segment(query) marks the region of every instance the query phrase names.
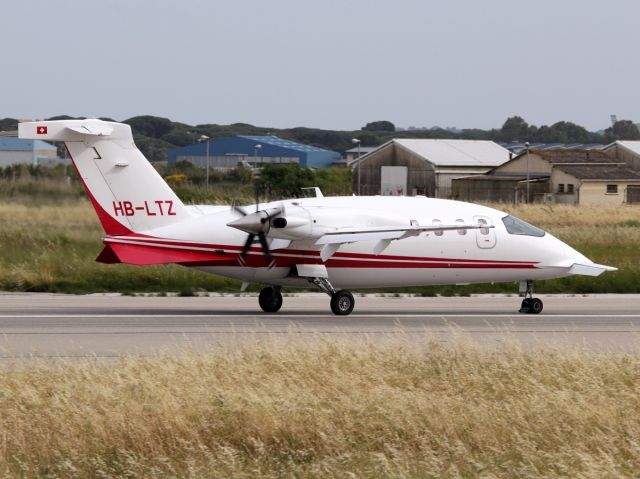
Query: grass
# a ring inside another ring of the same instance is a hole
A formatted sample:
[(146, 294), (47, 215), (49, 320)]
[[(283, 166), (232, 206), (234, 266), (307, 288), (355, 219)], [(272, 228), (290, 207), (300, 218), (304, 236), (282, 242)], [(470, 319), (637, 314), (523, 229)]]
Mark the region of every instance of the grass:
[(51, 365), (26, 363), (17, 368), (0, 368), (0, 472), (11, 477), (401, 477), (636, 477), (640, 466), (640, 356), (636, 354), (591, 353), (578, 349), (522, 351), (514, 342), (497, 351), (459, 339), (447, 345), (426, 339), (420, 346), (395, 337), (385, 342), (343, 342), (319, 338), (304, 341), (293, 335), (283, 341), (237, 345), (230, 349), (196, 353), (192, 351), (151, 358), (123, 358), (113, 363), (88, 362)]
[[(36, 291), (77, 293), (100, 292), (179, 292), (185, 296), (201, 291), (237, 291), (240, 283), (175, 266), (157, 266), (139, 267), (123, 265), (104, 265), (94, 261), (102, 247), (101, 240), (103, 233), (89, 202), (83, 198), (79, 199), (73, 183), (66, 186), (68, 195), (57, 196), (55, 188), (64, 188), (42, 179), (44, 185), (28, 187), (41, 193), (18, 195), (15, 189), (2, 189), (6, 184), (0, 183), (0, 234), (0, 289), (12, 291)], [(547, 230), (597, 262), (618, 267), (620, 271), (595, 278), (577, 276), (537, 283), (537, 291), (544, 293), (593, 293), (597, 292), (634, 293), (640, 292), (640, 263), (637, 258), (640, 247), (640, 209), (635, 207), (579, 208), (568, 206), (554, 206), (534, 205), (514, 207), (499, 204), (499, 207)], [(390, 290), (426, 295), (463, 295), (485, 292), (515, 292), (512, 284), (499, 283), (482, 285), (415, 287)], [(53, 201), (45, 201), (41, 191), (52, 193)], [(189, 196), (202, 199), (200, 190), (192, 190)]]

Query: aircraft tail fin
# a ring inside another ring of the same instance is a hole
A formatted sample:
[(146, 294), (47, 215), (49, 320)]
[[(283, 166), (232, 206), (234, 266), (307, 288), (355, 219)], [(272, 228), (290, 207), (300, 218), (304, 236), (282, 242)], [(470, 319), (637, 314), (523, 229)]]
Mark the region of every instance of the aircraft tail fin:
[(106, 233), (113, 236), (128, 234), (132, 232), (144, 232), (176, 223), (192, 217), (188, 210), (155, 169), (135, 146), (130, 125), (93, 119), (23, 122), (18, 125), (20, 138), (64, 142), (71, 158)]

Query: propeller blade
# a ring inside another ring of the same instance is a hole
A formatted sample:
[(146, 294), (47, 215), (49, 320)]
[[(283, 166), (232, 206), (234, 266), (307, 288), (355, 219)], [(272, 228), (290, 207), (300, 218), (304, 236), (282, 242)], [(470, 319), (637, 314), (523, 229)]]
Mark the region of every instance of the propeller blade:
[(247, 216), (248, 213), (241, 207), (235, 204), (232, 204), (231, 207), (232, 210), (242, 216)]
[(268, 263), (268, 268), (270, 269), (275, 265), (275, 261), (272, 255), (271, 254), (269, 246), (264, 233), (259, 233), (258, 236), (264, 253)]
[(244, 263), (244, 258), (251, 246), (255, 237), (255, 234), (249, 234), (246, 241), (240, 254), (240, 257), (241, 263), (245, 264)]

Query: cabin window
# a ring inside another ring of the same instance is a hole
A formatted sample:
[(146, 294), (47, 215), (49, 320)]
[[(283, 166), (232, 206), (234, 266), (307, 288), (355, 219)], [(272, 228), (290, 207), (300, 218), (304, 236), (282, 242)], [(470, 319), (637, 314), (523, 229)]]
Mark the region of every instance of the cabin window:
[[(482, 235), (488, 235), (489, 233), (489, 228), (487, 227), (483, 227), (485, 228), (480, 228), (479, 230)], [(481, 225), (488, 225), (488, 222), (484, 219), (478, 219), (478, 224)]]
[(563, 184), (558, 184), (558, 193), (564, 193), (565, 191), (565, 185)]
[[(467, 231), (466, 229), (460, 228), (462, 229), (458, 229), (457, 231), (459, 235), (466, 235)], [(456, 224), (464, 225), (464, 220), (460, 219), (455, 220)]]
[(574, 192), (574, 184), (567, 184), (567, 193), (569, 194), (573, 194)]
[[(439, 226), (442, 224), (441, 220), (437, 219), (434, 219), (431, 223), (435, 226)], [(443, 234), (443, 230), (441, 229), (439, 230), (435, 230), (434, 233), (437, 236), (442, 236)]]
[(616, 184), (607, 184), (606, 187), (606, 193), (609, 194), (617, 194), (618, 192), (618, 185)]
[(545, 231), (527, 223), (522, 220), (510, 215), (503, 218), (502, 220), (508, 233), (515, 235), (523, 235), (530, 236), (541, 237), (545, 235)]

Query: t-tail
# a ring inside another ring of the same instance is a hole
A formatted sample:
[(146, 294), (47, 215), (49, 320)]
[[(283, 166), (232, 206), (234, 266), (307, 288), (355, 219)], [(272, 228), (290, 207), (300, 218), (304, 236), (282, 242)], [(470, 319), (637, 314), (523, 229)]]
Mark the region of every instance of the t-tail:
[(64, 142), (74, 165), (107, 235), (118, 236), (136, 233), (143, 234), (182, 221), (191, 217), (186, 207), (134, 144), (132, 133), (129, 125), (92, 119), (80, 120), (68, 120), (25, 122), (18, 124), (20, 138)]

